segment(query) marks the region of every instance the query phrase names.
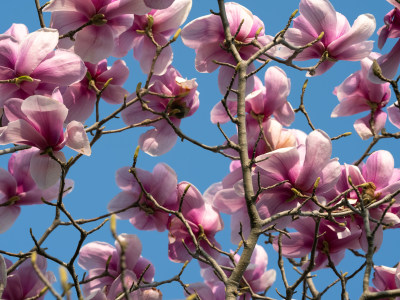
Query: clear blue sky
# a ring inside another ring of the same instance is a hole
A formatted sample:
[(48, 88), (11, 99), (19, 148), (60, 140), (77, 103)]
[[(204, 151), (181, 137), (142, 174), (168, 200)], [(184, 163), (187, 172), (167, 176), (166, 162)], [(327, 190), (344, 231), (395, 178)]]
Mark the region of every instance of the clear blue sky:
[[(68, 177), (75, 181), (74, 191), (64, 199), (66, 206), (75, 218), (90, 218), (106, 213), (107, 203), (120, 191), (115, 183), (115, 172), (118, 168), (130, 165), (138, 138), (145, 129), (135, 129), (127, 132), (105, 136), (94, 146), (91, 158), (83, 157), (71, 170)], [(334, 119), (330, 118), (331, 110), (339, 103), (331, 91), (348, 76), (360, 68), (359, 62), (339, 62), (323, 76), (310, 79), (305, 99), (305, 104), (315, 125), (333, 136), (352, 130), (353, 136), (333, 142), (333, 157), (339, 157), (340, 163), (350, 163), (359, 157), (369, 143), (362, 141), (353, 130), (353, 123), (359, 116)], [(189, 181), (202, 192), (211, 184), (222, 180), (228, 173), (229, 160), (219, 155), (209, 153), (187, 142), (178, 142), (172, 151), (160, 157), (150, 157), (141, 152), (137, 167), (151, 171), (158, 162), (166, 162), (178, 173), (178, 181)], [(210, 74), (199, 74), (194, 67), (194, 50), (184, 47), (180, 39), (173, 46), (175, 57), (173, 65), (187, 78), (197, 78), (200, 94), (200, 108), (192, 117), (183, 120), (181, 127), (185, 133), (209, 145), (215, 145), (223, 142), (224, 138), (210, 121), (209, 114), (211, 109), (221, 98), (217, 85), (217, 72)], [(23, 207), (21, 214), (12, 228), (0, 236), (0, 249), (14, 252), (27, 251), (34, 245), (29, 235), (30, 227), (38, 238), (51, 222), (54, 214), (51, 208), (44, 205)], [(138, 234), (143, 244), (143, 256), (151, 260), (156, 268), (156, 280), (168, 279), (179, 272), (181, 265), (169, 262), (167, 255), (167, 233), (145, 232), (138, 231), (127, 221), (118, 221), (118, 233)], [(298, 1), (292, 0), (268, 1), (264, 0), (236, 1), (247, 7), (264, 22), (268, 34), (273, 35), (284, 27), (290, 14), (298, 7)], [(0, 32), (4, 32), (13, 23), (25, 23), (31, 32), (39, 28), (39, 24), (33, 0), (3, 1), (0, 16)], [(350, 1), (331, 1), (337, 11), (345, 15), (351, 24), (362, 13), (372, 13), (377, 18), (377, 29), (383, 25), (383, 17), (393, 7), (384, 0)], [(70, 259), (80, 235), (72, 228), (59, 228), (48, 240), (45, 245), (50, 254), (65, 260)], [(379, 253), (375, 258), (375, 264), (393, 266), (400, 260), (400, 255), (393, 249), (399, 249), (400, 241), (395, 230), (385, 233), (385, 240)], [(288, 99), (294, 108), (298, 106), (302, 84), (305, 79), (305, 73), (283, 68), (292, 80), (292, 89)], [(125, 59), (131, 72), (130, 78), (124, 86), (128, 91), (133, 92), (139, 81), (143, 81), (144, 77), (137, 63), (133, 59), (131, 50)], [(210, 9), (217, 11), (216, 0), (194, 0), (193, 7), (186, 23), (198, 17), (208, 14)], [(400, 161), (398, 141), (393, 140), (389, 142), (380, 142), (375, 149), (385, 149), (393, 152), (397, 168)], [(184, 299), (180, 286), (175, 285), (161, 287), (165, 299)], [(224, 217), (226, 231), (216, 236), (226, 251), (233, 247), (230, 243), (229, 217)], [(113, 240), (107, 226), (88, 238), (87, 242), (98, 240), (114, 244)], [(184, 277), (185, 283), (201, 281), (198, 271), (197, 263), (193, 261)], [(317, 288), (322, 287), (335, 279), (329, 269), (318, 273)], [(350, 298), (358, 298), (361, 288), (361, 282), (359, 278), (349, 283)], [(302, 115), (296, 115), (296, 122), (291, 126), (309, 132), (309, 128)], [(277, 268), (277, 257), (272, 248), (268, 246), (269, 263), (268, 268)], [(357, 260), (350, 254), (337, 269), (358, 265)], [(114, 107), (101, 103), (101, 115), (105, 115)], [(268, 295), (276, 298), (275, 287), (282, 290), (282, 284), (275, 284)], [(8, 156), (1, 156), (0, 166), (7, 169)], [(233, 126), (225, 126), (226, 131), (232, 135), (235, 131)], [(334, 289), (331, 299), (335, 299), (339, 293), (339, 289)], [(58, 267), (50, 263), (50, 268), (58, 275)], [(392, 132), (396, 129), (388, 124), (387, 129)], [(121, 123), (117, 122), (110, 126), (117, 128)], [(46, 24), (49, 24), (49, 14), (46, 14)], [(375, 32), (371, 39), (378, 40)], [(390, 51), (387, 44), (383, 52)], [(67, 158), (74, 153), (66, 152)], [(78, 266), (79, 275), (83, 273)], [(373, 51), (378, 51), (376, 44)], [(91, 125), (91, 118), (86, 124)], [(281, 275), (277, 274), (278, 283)], [(91, 225), (85, 228), (95, 227)]]

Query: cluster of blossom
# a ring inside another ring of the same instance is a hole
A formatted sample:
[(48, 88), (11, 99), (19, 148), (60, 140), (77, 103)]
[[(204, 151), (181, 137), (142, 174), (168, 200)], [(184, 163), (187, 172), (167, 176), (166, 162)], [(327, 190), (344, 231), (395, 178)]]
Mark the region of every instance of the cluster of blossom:
[[(72, 190), (73, 182), (61, 176), (62, 170), (68, 163), (62, 151), (65, 145), (83, 155), (91, 155), (91, 146), (84, 124), (93, 113), (100, 98), (111, 104), (121, 104), (121, 117), (127, 128), (146, 126), (154, 127), (140, 136), (138, 144), (145, 153), (156, 157), (170, 151), (176, 142), (181, 119), (193, 115), (199, 106), (199, 94), (196, 81), (186, 79), (172, 66), (173, 54), (170, 44), (179, 36), (179, 28), (186, 20), (192, 5), (191, 0), (104, 0), (52, 0), (42, 11), (52, 12), (50, 27), (29, 33), (25, 25), (15, 24), (0, 37), (0, 106), (1, 110), (0, 145), (17, 144), (32, 147), (12, 154), (7, 171), (0, 167), (0, 234), (9, 229), (18, 217), (21, 206), (59, 200)], [(393, 156), (385, 150), (374, 151), (363, 164), (340, 164), (337, 158), (332, 158), (332, 140), (323, 130), (315, 130), (308, 134), (296, 129), (288, 129), (295, 119), (295, 113), (288, 99), (292, 82), (281, 68), (274, 66), (265, 71), (264, 84), (255, 74), (247, 78), (245, 103), (248, 155), (253, 162), (252, 173), (256, 208), (265, 225), (278, 230), (294, 229), (289, 233), (273, 239), (273, 248), (288, 258), (302, 258), (314, 251), (313, 271), (339, 264), (348, 249), (368, 251), (366, 226), (362, 217), (355, 213), (361, 207), (370, 206), (369, 213), (375, 221), (369, 229), (375, 232), (374, 246), (377, 250), (382, 242), (382, 223), (388, 228), (400, 227), (400, 203), (385, 201), (387, 197), (400, 190), (400, 169), (395, 168)], [(215, 234), (224, 228), (220, 213), (231, 215), (231, 241), (237, 245), (248, 237), (251, 228), (246, 203), (241, 162), (233, 159), (228, 175), (220, 182), (213, 185), (202, 195), (194, 185), (184, 181), (179, 183), (174, 170), (164, 163), (156, 164), (152, 173), (135, 167), (123, 167), (116, 172), (116, 183), (122, 191), (109, 202), (108, 210), (140, 230), (169, 231), (168, 257), (171, 261), (181, 263), (190, 260), (201, 249), (201, 256), (213, 259), (229, 278), (241, 255), (231, 250), (231, 259), (221, 253)], [(375, 30), (375, 18), (369, 14), (359, 16), (351, 27), (345, 16), (335, 11), (329, 0), (301, 0), (298, 16), (284, 34), (288, 46), (272, 47), (252, 60), (265, 61), (271, 57), (299, 61), (319, 58), (318, 67), (307, 76), (320, 75), (328, 71), (337, 60), (361, 61), (361, 70), (349, 76), (334, 92), (340, 102), (332, 113), (332, 117), (347, 116), (366, 111), (370, 113), (353, 124), (362, 139), (374, 138), (385, 126), (387, 115), (392, 124), (400, 128), (399, 102), (388, 106), (387, 113), (382, 109), (391, 101), (390, 83), (400, 63), (400, 41), (386, 55), (372, 53), (373, 42), (367, 40)], [(134, 287), (139, 282), (152, 283), (155, 271), (151, 262), (141, 256), (142, 247), (137, 235), (120, 234), (113, 246), (103, 242), (92, 242), (80, 248), (78, 264), (89, 273), (82, 282), (85, 298), (94, 300), (115, 299), (128, 287)], [(234, 91), (238, 88), (235, 59), (229, 51), (220, 15), (211, 14), (192, 21), (181, 30), (183, 43), (196, 51), (195, 66), (198, 72), (210, 73), (219, 68), (218, 86), (225, 99), (211, 110), (211, 123), (226, 123), (237, 116), (238, 108)], [(39, 295), (46, 284), (36, 275), (40, 271), (51, 285), (55, 276), (46, 270), (46, 261), (41, 255), (33, 262), (27, 260), (7, 276), (6, 270), (13, 264), (0, 256), (0, 297), (4, 299), (24, 299)], [(265, 34), (264, 22), (238, 3), (226, 3), (225, 8), (238, 56), (249, 60), (262, 48), (275, 43), (274, 38)], [(257, 244), (243, 277), (253, 293), (262, 293), (275, 282), (275, 270), (267, 270), (268, 257), (263, 247)], [(185, 293), (195, 293), (201, 299), (225, 299), (225, 286), (212, 267), (201, 260), (200, 265), (204, 282), (189, 285)], [(122, 87), (130, 74), (124, 60), (117, 60), (108, 68), (107, 57), (125, 57), (131, 48), (144, 73), (150, 74), (145, 92), (139, 88), (131, 95)], [(388, 0), (396, 7), (385, 17), (385, 26), (379, 30), (379, 47), (383, 47), (387, 38), (400, 38), (400, 3)], [(399, 268), (375, 267), (374, 292), (399, 288)], [(131, 294), (131, 299), (162, 299), (161, 291), (151, 288), (137, 288)], [(302, 216), (294, 220), (290, 212), (297, 210), (305, 214), (320, 210), (344, 214), (340, 217), (315, 218)], [(240, 153), (233, 147), (226, 147), (225, 155), (236, 158)], [(227, 142), (238, 144), (239, 136), (234, 135)], [(252, 62), (247, 69), (248, 75), (257, 69)], [(246, 291), (240, 295), (240, 300), (252, 296)], [(293, 49), (309, 44), (301, 53)], [(60, 191), (60, 176), (63, 183)]]

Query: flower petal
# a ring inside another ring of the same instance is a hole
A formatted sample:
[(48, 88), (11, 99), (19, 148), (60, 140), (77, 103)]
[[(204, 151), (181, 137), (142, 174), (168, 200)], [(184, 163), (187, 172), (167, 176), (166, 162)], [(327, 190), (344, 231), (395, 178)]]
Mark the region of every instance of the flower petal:
[(67, 126), (65, 136), (66, 142), (66, 146), (67, 146), (76, 151), (82, 154), (89, 156), (91, 155), (91, 150), (90, 143), (85, 130), (82, 123), (75, 121), (71, 121)]
[(19, 52), (17, 60), (15, 64), (15, 69), (18, 74), (23, 75), (30, 75), (49, 53), (52, 52), (58, 43), (59, 34), (56, 29), (46, 28), (42, 28), (28, 35), (21, 43), (19, 48)]

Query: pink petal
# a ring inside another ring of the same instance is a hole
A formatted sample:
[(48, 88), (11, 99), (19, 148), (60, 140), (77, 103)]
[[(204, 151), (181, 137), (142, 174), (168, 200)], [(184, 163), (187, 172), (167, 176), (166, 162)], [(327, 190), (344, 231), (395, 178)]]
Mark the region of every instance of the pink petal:
[(91, 150), (90, 143), (88, 139), (87, 135), (82, 123), (75, 121), (71, 121), (67, 126), (65, 136), (66, 142), (66, 146), (67, 146), (76, 151), (82, 154), (89, 156), (91, 155)]
[(35, 95), (27, 98), (21, 105), (21, 110), (27, 117), (32, 124), (33, 124), (46, 140), (49, 146), (53, 146), (62, 143), (63, 133), (63, 124), (66, 118), (68, 111), (65, 105), (51, 98), (39, 95)]
[(362, 172), (364, 177), (367, 182), (371, 181), (371, 182), (375, 183), (376, 187), (379, 189), (383, 188), (387, 186), (392, 176), (394, 169), (394, 161), (393, 157), (390, 152), (384, 150), (376, 151), (369, 156), (364, 166), (363, 167)]
[(315, 31), (315, 37), (319, 35), (321, 32), (325, 32), (324, 39), (328, 45), (332, 40), (336, 38), (336, 27), (337, 25), (336, 12), (331, 3), (327, 0), (303, 0), (300, 2), (299, 9), (301, 14), (309, 24), (310, 23), (312, 27)]
[[(221, 66), (218, 76), (218, 86), (220, 91), (222, 95), (225, 95), (227, 88), (228, 88), (234, 74), (234, 69), (231, 68), (226, 66)], [(246, 89), (245, 94), (247, 95), (251, 93), (253, 91), (254, 87), (254, 77), (252, 76), (247, 79), (246, 85)], [(232, 88), (232, 89), (237, 90), (238, 88), (238, 76), (236, 76), (233, 83)], [(234, 100), (238, 99), (236, 94), (231, 92), (228, 96), (227, 100)], [(254, 64), (250, 64), (248, 68), (247, 69), (247, 74), (248, 74), (255, 70), (255, 68)], [(228, 62), (235, 64), (231, 61)]]
[[(400, 62), (400, 40), (395, 44), (390, 52), (384, 55), (380, 56), (377, 60), (378, 63), (381, 69), (382, 73), (386, 78), (391, 79), (396, 75)], [(374, 83), (384, 83), (378, 77), (373, 74), (372, 67), (371, 68), (368, 75), (368, 79), (372, 81)]]
[(47, 56), (37, 67), (32, 74), (32, 77), (39, 79), (44, 82), (51, 83), (61, 86), (66, 86), (79, 81), (85, 76), (86, 72), (86, 68), (83, 62), (77, 54), (68, 51), (62, 50), (56, 50)]
[(24, 39), (20, 45), (18, 58), (15, 65), (15, 69), (19, 74), (24, 75), (30, 75), (49, 53), (52, 52), (58, 43), (58, 39), (59, 35), (57, 30), (48, 28), (42, 28), (30, 34)]
[[(115, 196), (109, 203), (107, 207), (107, 210), (111, 213), (124, 209), (130, 206), (135, 202), (139, 200), (139, 193), (134, 193), (126, 191), (123, 191)], [(117, 214), (116, 214), (118, 218), (123, 219), (128, 219), (132, 218), (134, 210), (135, 209), (131, 208), (129, 209), (124, 211)]]
[(236, 37), (239, 41), (243, 40), (247, 38), (252, 29), (254, 20), (253, 14), (249, 10), (243, 6), (234, 2), (230, 2), (225, 4), (227, 16), (228, 21), (230, 25), (230, 30), (232, 35), (236, 35), (235, 34), (241, 25), (239, 33)]
[(42, 10), (48, 12), (66, 11), (81, 12), (88, 16), (91, 15), (95, 14), (96, 10), (94, 6), (92, 1), (87, 1), (65, 0), (61, 1), (57, 0), (53, 0)]
[(18, 42), (21, 42), (29, 33), (28, 28), (23, 24), (18, 24), (14, 23), (8, 30), (4, 32), (4, 34), (9, 35), (10, 35), (15, 38)]
[(119, 242), (115, 240), (115, 246), (117, 250), (117, 252), (120, 256), (121, 252), (120, 243), (121, 243), (126, 246), (125, 247), (126, 266), (128, 270), (133, 270), (133, 269), (138, 261), (141, 253), (142, 251), (142, 245), (140, 240), (136, 235), (128, 234), (120, 234), (118, 237)]
[(181, 35), (183, 43), (188, 47), (195, 49), (199, 48), (203, 45), (205, 40), (209, 44), (217, 43), (224, 40), (222, 24), (221, 20), (218, 16), (214, 15), (208, 15), (196, 19), (187, 24), (182, 30)]
[(315, 181), (320, 174), (321, 170), (326, 166), (330, 159), (332, 151), (332, 144), (330, 139), (328, 135), (324, 132), (320, 130), (315, 130), (308, 135), (306, 142), (306, 154), (303, 166), (296, 180), (296, 186), (305, 190), (309, 190), (314, 185)]
[(170, 6), (174, 1), (175, 0), (144, 0), (144, 3), (149, 7), (153, 9), (164, 9)]
[[(294, 180), (297, 177), (299, 160), (299, 154), (297, 149), (293, 147), (289, 148), (282, 148), (268, 153), (268, 154), (257, 157), (259, 158), (256, 160), (261, 162), (256, 163), (257, 166), (269, 173), (268, 175), (272, 176), (275, 180), (280, 181), (290, 179)], [(267, 161), (262, 159), (268, 157)]]
[[(174, 170), (169, 166), (163, 163), (159, 163), (154, 167), (153, 172), (153, 181), (152, 179), (153, 184), (151, 189), (151, 193), (158, 203), (165, 206), (166, 205), (171, 206), (172, 204), (171, 210), (173, 206), (178, 205), (178, 201), (176, 193), (177, 183), (177, 176)], [(176, 209), (177, 207), (173, 208)]]
[(146, 6), (142, 0), (130, 1), (132, 0), (119, 0), (115, 1), (111, 1), (113, 2), (108, 1), (106, 1), (110, 3), (101, 8), (97, 13), (101, 13), (105, 15), (107, 19), (112, 19), (118, 16), (125, 14), (137, 14), (142, 15), (147, 13), (151, 11), (151, 9), (147, 7)]
[(156, 11), (153, 16), (154, 16), (154, 23), (153, 28), (158, 32), (163, 32), (167, 33), (172, 31), (176, 31), (185, 21), (191, 9), (192, 4), (192, 0), (181, 0), (177, 1), (174, 1), (171, 6), (166, 9)]
[(336, 106), (332, 112), (331, 115), (332, 118), (342, 116), (348, 116), (356, 114), (361, 112), (364, 111), (370, 110), (370, 106), (366, 103), (369, 103), (366, 101), (369, 101), (360, 95), (356, 94), (355, 95), (351, 95), (347, 97)]
[[(52, 186), (59, 180), (61, 173), (61, 168), (59, 164), (54, 160), (47, 155), (42, 155), (38, 152), (32, 156), (30, 167), (31, 176), (39, 187), (42, 189), (46, 189)], [(53, 154), (59, 159), (65, 163), (65, 155), (61, 152), (54, 152)]]
[(68, 123), (74, 120), (82, 123), (89, 118), (92, 113), (93, 112), (96, 100), (96, 96), (94, 92), (90, 90), (85, 86), (78, 83), (69, 86), (64, 90), (62, 95), (64, 104), (68, 109), (68, 114), (65, 123)]
[(286, 126), (290, 126), (294, 121), (295, 119), (295, 114), (293, 109), (290, 103), (286, 101), (285, 103), (274, 111), (274, 115), (277, 121), (279, 121), (282, 125)]
[[(297, 258), (305, 256), (311, 251), (313, 239), (303, 234), (304, 233), (295, 232), (290, 234), (290, 238), (283, 236), (282, 239), (282, 255), (289, 258)], [(276, 238), (273, 245), (275, 251), (278, 251), (278, 246)]]
[(0, 168), (0, 195), (3, 194), (6, 198), (9, 197), (16, 195), (17, 183), (13, 176), (3, 168)]
[[(141, 189), (136, 180), (134, 176), (129, 171), (129, 167), (124, 167), (119, 169), (118, 169), (116, 173), (116, 182), (120, 189), (124, 190), (125, 191), (138, 191), (138, 194), (140, 194)], [(147, 187), (148, 183), (152, 184), (153, 182), (153, 174), (145, 170), (140, 169), (136, 169), (137, 175), (140, 181), (141, 181), (145, 188)]]
[(166, 153), (172, 149), (176, 142), (177, 136), (171, 126), (165, 122), (157, 122), (156, 127), (146, 132), (140, 136), (139, 141), (139, 145), (142, 150), (146, 153), (152, 156), (159, 156)]
[[(211, 111), (211, 122), (215, 124), (217, 123), (224, 124), (222, 123), (226, 123), (231, 120), (230, 119), (224, 107), (221, 102), (218, 102), (213, 108)], [(237, 102), (235, 101), (227, 101), (226, 103), (229, 110), (232, 116), (236, 116), (237, 106)]]
[[(144, 36), (134, 42), (133, 46), (134, 56), (140, 63), (141, 68), (144, 73), (147, 74), (149, 73), (152, 63), (154, 57), (156, 52), (156, 47), (148, 37)], [(163, 50), (158, 58), (156, 63), (154, 67), (154, 75), (160, 75), (164, 74), (167, 70), (168, 66), (172, 63), (173, 55), (172, 48), (169, 46)], [(155, 33), (155, 39), (160, 45), (164, 45), (167, 43), (167, 39), (163, 36)]]
[(150, 265), (150, 266), (146, 271), (146, 272), (143, 277), (144, 279), (145, 280), (149, 282), (153, 281), (153, 278), (155, 274), (155, 270), (154, 266), (148, 259), (141, 257), (140, 257), (135, 266), (133, 270), (135, 274), (142, 274), (146, 268)]
[(20, 213), (20, 207), (19, 207), (15, 205), (14, 206), (0, 207), (0, 233), (4, 233), (6, 231), (13, 225)]
[(33, 128), (31, 124), (30, 124), (24, 120), (18, 120), (9, 123), (7, 127), (0, 127), (0, 144), (5, 145), (10, 143), (23, 144), (37, 147), (43, 150), (47, 148), (48, 144), (41, 134), (40, 134)]
[[(329, 45), (327, 50), (331, 56), (337, 59), (342, 59), (351, 60), (351, 56), (342, 57), (342, 53), (349, 47), (359, 43), (363, 42), (371, 36), (375, 30), (376, 22), (374, 16), (370, 14), (365, 14), (359, 16), (355, 21), (353, 25), (350, 30), (340, 37), (334, 41)], [(357, 61), (360, 58), (356, 52), (358, 48), (353, 48), (354, 52), (353, 56), (357, 57)], [(362, 47), (360, 50), (362, 51)]]
[(18, 57), (18, 51), (19, 45), (18, 41), (14, 38), (10, 36), (5, 35), (1, 35), (0, 38), (0, 60), (1, 66), (14, 70), (15, 63)]
[(101, 82), (105, 82), (111, 78), (112, 78), (112, 80), (109, 84), (116, 85), (122, 85), (125, 83), (129, 76), (129, 70), (124, 61), (119, 59), (120, 60), (116, 60), (110, 68), (106, 70), (97, 77), (97, 80)]
[[(186, 193), (182, 203), (182, 212), (187, 220), (195, 224), (201, 224), (204, 214), (206, 210), (204, 201), (201, 194), (195, 186), (187, 182), (180, 182), (178, 185), (178, 199), (180, 199), (184, 192), (188, 188)], [(190, 185), (189, 189), (188, 185)]]
[[(77, 11), (68, 11), (65, 10), (61, 11), (56, 11), (52, 12), (51, 17), (50, 26), (58, 30), (60, 34), (65, 34), (69, 32), (78, 28), (84, 24), (89, 21), (89, 16), (81, 13)], [(69, 40), (69, 37), (59, 41), (59, 47), (63, 40)], [(68, 41), (69, 43), (73, 43), (73, 41)], [(83, 1), (80, 2), (84, 3)], [(84, 1), (87, 3), (89, 2)], [(91, 2), (88, 3), (92, 4)], [(61, 47), (64, 48), (66, 47)]]
[(387, 108), (389, 119), (389, 120), (392, 124), (398, 128), (400, 128), (400, 109), (393, 104)]
[(124, 102), (125, 96), (129, 96), (129, 92), (120, 86), (110, 84), (103, 92), (102, 94), (102, 98), (108, 103), (113, 104), (120, 104)]
[(95, 241), (97, 242), (92, 242), (82, 247), (80, 251), (79, 256), (78, 262), (79, 266), (86, 270), (94, 269), (98, 268), (104, 270), (106, 267), (106, 263), (109, 257), (116, 255), (116, 249), (108, 243)]
[(75, 46), (75, 53), (79, 55), (84, 61), (87, 61), (92, 63), (96, 63), (105, 58), (111, 55), (114, 47), (114, 35), (110, 27), (106, 25), (101, 26), (90, 26), (86, 27), (77, 33), (76, 37)]
[[(354, 126), (354, 127), (356, 131), (363, 140), (365, 140), (373, 136), (372, 135), (372, 134), (369, 123), (371, 118), (371, 115), (366, 115), (368, 116), (359, 119), (355, 121)], [(381, 111), (377, 111), (374, 116), (375, 120), (375, 124), (374, 128), (376, 133), (379, 133), (384, 126), (385, 126), (387, 115), (385, 112)]]

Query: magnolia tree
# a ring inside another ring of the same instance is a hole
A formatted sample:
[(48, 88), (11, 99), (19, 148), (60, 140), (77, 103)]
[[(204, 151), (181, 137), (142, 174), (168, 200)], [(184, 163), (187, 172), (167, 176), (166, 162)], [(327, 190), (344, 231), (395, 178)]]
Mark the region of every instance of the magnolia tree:
[[(395, 139), (400, 138), (400, 93), (396, 76), (400, 60), (400, 7), (398, 0), (389, 0), (388, 11), (376, 16), (363, 12), (350, 21), (327, 0), (301, 0), (284, 9), (272, 11), (281, 20), (279, 29), (271, 33), (268, 22), (242, 4), (218, 0), (191, 20), (192, 0), (53, 0), (44, 4), (34, 0), (40, 27), (32, 29), (21, 23), (7, 24), (7, 29), (0, 37), (0, 90), (2, 165), (0, 172), (0, 298), (5, 300), (28, 299), (160, 299), (168, 293), (175, 299), (310, 299), (359, 297), (363, 299), (400, 299), (400, 268), (397, 251), (379, 249), (396, 245), (384, 231), (395, 232), (400, 225), (400, 169), (395, 168)], [(363, 113), (350, 128), (342, 129), (336, 120), (326, 120), (325, 115), (336, 118)], [(311, 86), (325, 76), (330, 84), (313, 95)], [(208, 118), (195, 118), (201, 100), (206, 103)], [(336, 103), (323, 104), (316, 114), (313, 106), (329, 97), (337, 99)], [(351, 64), (354, 71), (335, 73), (336, 65)], [(200, 80), (192, 79), (184, 71), (194, 67)], [(164, 156), (173, 164), (184, 161), (176, 171), (162, 160)], [(184, 127), (193, 118), (197, 132)], [(119, 166), (113, 159), (125, 148)], [(96, 149), (106, 147), (107, 154), (96, 155)], [(379, 263), (382, 251), (386, 256), (385, 265)], [(268, 2), (257, 6), (268, 11)], [(183, 144), (185, 152), (173, 152)], [(167, 258), (171, 264), (157, 263)], [(104, 176), (113, 180), (101, 181)]]

